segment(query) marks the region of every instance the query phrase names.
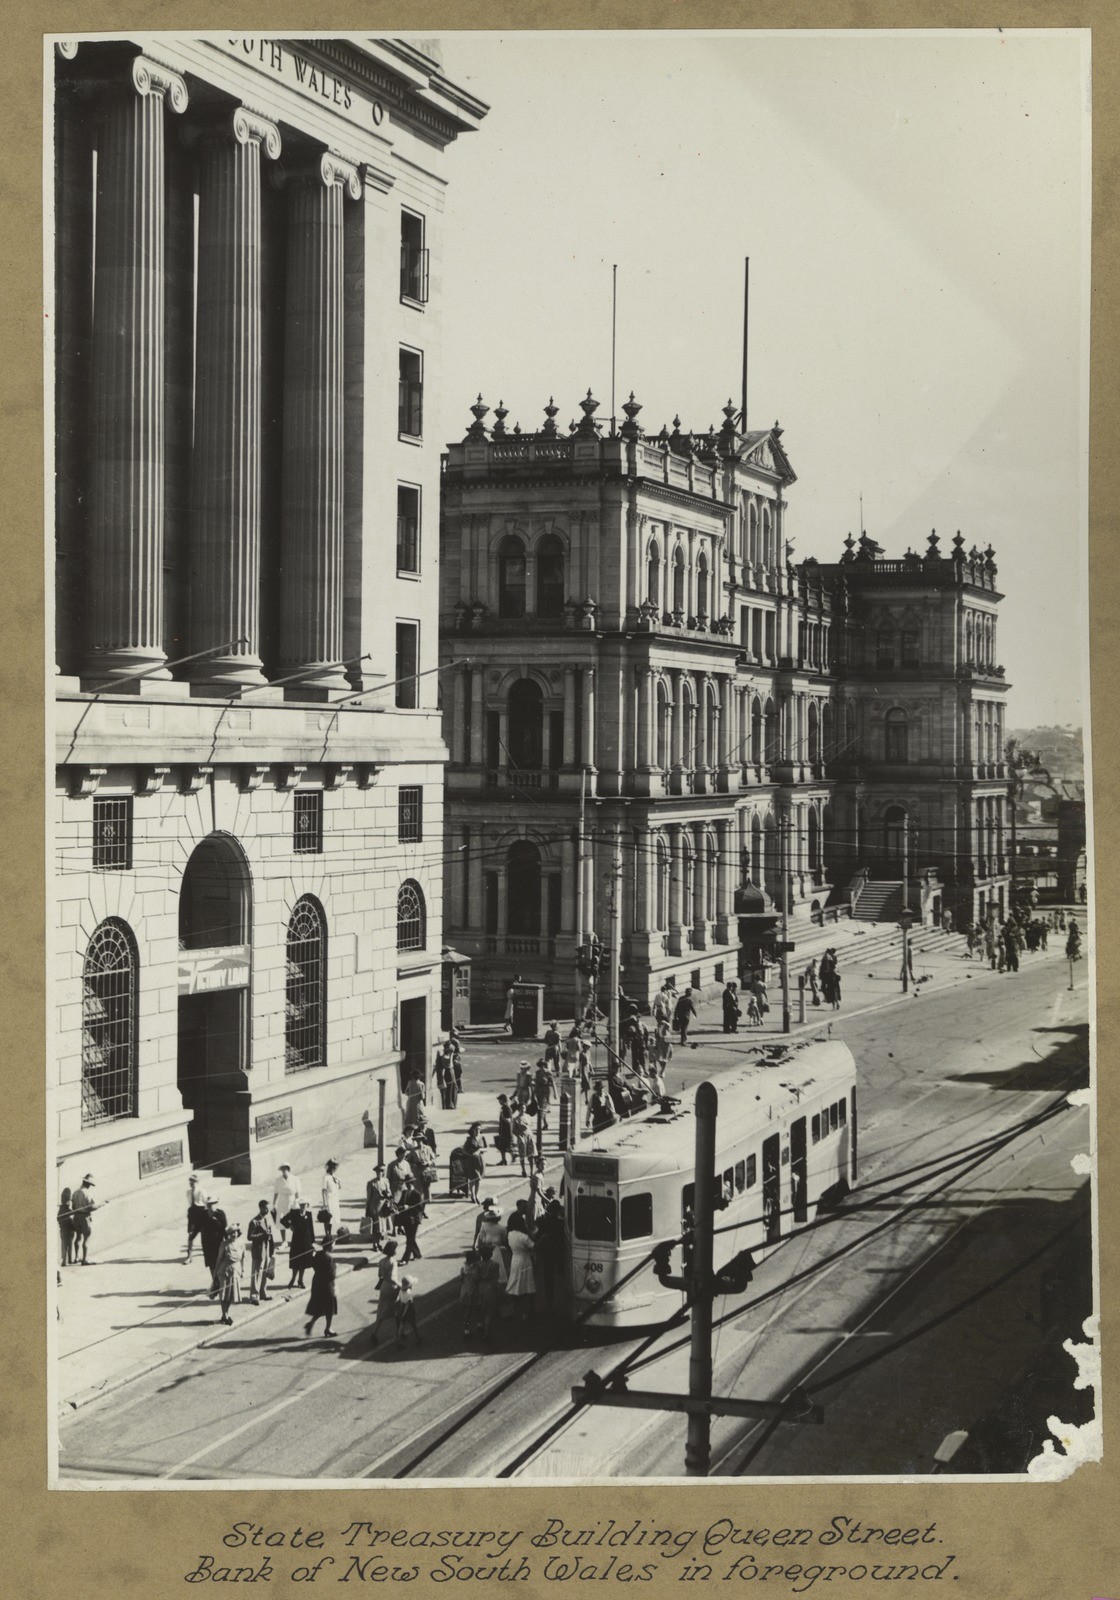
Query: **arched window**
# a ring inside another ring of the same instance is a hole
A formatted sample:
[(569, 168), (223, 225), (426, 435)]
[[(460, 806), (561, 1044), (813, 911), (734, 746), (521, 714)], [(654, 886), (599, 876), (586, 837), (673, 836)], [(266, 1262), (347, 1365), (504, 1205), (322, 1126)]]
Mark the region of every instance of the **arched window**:
[(546, 618), (557, 618), (563, 616), (565, 581), (565, 556), (563, 543), (558, 536), (549, 533), (538, 544), (536, 560), (537, 571), (536, 578), (537, 590), (536, 611), (538, 616)]
[(708, 564), (706, 554), (702, 550), (699, 555), (697, 566), (696, 601), (697, 617), (706, 617), (709, 611), (708, 598)]
[(526, 565), (525, 548), (521, 540), (511, 535), (502, 540), (498, 552), (499, 617), (504, 618), (520, 618), (525, 616), (526, 606)]
[(888, 712), (885, 719), (885, 759), (889, 762), (906, 762), (908, 758), (908, 719), (905, 711), (895, 708)]
[(656, 541), (651, 541), (649, 548), (647, 560), (647, 600), (661, 612), (661, 588), (660, 555)]
[(835, 754), (834, 745), (835, 732), (834, 727), (834, 718), (831, 703), (826, 701), (822, 711), (821, 734), (821, 759), (826, 762), (830, 761)]
[(288, 926), (286, 948), (285, 1072), (296, 1073), (322, 1065), (326, 1062), (326, 1000), (327, 948), (326, 919), (321, 905), (310, 895), (297, 900)]
[(245, 944), (249, 941), (250, 893), (248, 869), (240, 848), (231, 837), (217, 833), (203, 839), (191, 854), (183, 874), (179, 895), (178, 930), (180, 946), (187, 951)]
[(663, 772), (668, 770), (670, 763), (670, 741), (669, 737), (670, 711), (667, 690), (662, 680), (657, 687), (656, 764)]
[(406, 880), (399, 888), (397, 900), (397, 950), (403, 952), (424, 949), (426, 942), (426, 918), (424, 897), (419, 885), (413, 880)]
[(771, 515), (768, 508), (764, 508), (762, 515), (762, 558), (764, 566), (770, 569), (774, 564), (774, 553), (772, 547), (772, 534)]
[(964, 655), (966, 663), (971, 663), (973, 660), (973, 627), (971, 617), (967, 617), (965, 622), (964, 637)]
[(682, 842), (681, 866), (682, 870), (682, 922), (692, 921), (692, 913), (694, 889), (694, 858), (692, 843), (685, 837)]
[(682, 549), (678, 546), (675, 552), (673, 563), (672, 590), (672, 608), (674, 612), (685, 613), (685, 561)]
[(816, 806), (810, 805), (808, 812), (808, 861), (810, 871), (815, 872), (819, 869), (821, 864), (820, 853), (820, 821)]
[(777, 718), (773, 702), (768, 697), (764, 712), (764, 736), (762, 764), (768, 766), (779, 760), (781, 754), (778, 748), (777, 733)]
[(753, 765), (760, 766), (763, 762), (763, 717), (760, 699), (756, 696), (752, 700), (751, 715), (750, 748), (750, 758)]
[(530, 678), (520, 678), (512, 685), (508, 701), (508, 756), (511, 765), (525, 772), (538, 772), (543, 764), (543, 693), (538, 684)]
[(876, 644), (877, 649), (876, 658), (876, 665), (881, 668), (893, 668), (895, 661), (895, 654), (894, 633), (892, 628), (885, 626), (878, 629)]
[(810, 762), (818, 762), (820, 758), (819, 719), (816, 702), (810, 701), (808, 708), (808, 758)]
[(704, 887), (704, 898), (705, 918), (709, 921), (714, 920), (716, 913), (717, 851), (715, 841), (709, 836), (706, 846), (706, 867)]
[(130, 928), (117, 918), (107, 919), (96, 928), (87, 948), (83, 969), (82, 1047), (82, 1126), (88, 1126), (137, 1116), (138, 951)]
[(752, 501), (749, 507), (749, 518), (748, 551), (751, 564), (757, 566), (759, 561), (758, 519), (757, 508)]
[(530, 841), (521, 840), (514, 843), (510, 848), (507, 861), (507, 932), (515, 936), (539, 937), (541, 929), (541, 861), (539, 848)]
[(751, 819), (751, 842), (750, 873), (752, 881), (757, 887), (761, 887), (762, 883), (763, 860), (762, 849), (762, 826), (760, 817), (756, 812)]

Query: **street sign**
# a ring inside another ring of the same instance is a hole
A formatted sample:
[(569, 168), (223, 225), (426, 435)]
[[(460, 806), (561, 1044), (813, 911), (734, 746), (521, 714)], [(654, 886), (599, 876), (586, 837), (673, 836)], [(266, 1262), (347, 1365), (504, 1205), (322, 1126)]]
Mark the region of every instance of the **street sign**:
[(791, 953), (796, 949), (796, 943), (792, 941), (777, 941), (773, 947), (778, 954)]

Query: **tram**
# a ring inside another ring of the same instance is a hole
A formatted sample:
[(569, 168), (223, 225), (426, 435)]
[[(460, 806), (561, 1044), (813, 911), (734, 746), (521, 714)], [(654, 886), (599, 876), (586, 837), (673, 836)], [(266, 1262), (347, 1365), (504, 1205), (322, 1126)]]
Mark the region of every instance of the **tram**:
[[(813, 1220), (822, 1204), (836, 1201), (855, 1183), (857, 1151), (857, 1073), (852, 1051), (841, 1041), (825, 1041), (754, 1059), (711, 1079), (719, 1095), (716, 1177), (721, 1183), (725, 1208), (716, 1212), (715, 1270), (746, 1249), (760, 1259), (789, 1234)], [(668, 1111), (657, 1109), (611, 1126), (566, 1152), (564, 1164), (565, 1264), (568, 1307), (573, 1318), (597, 1327), (640, 1326), (663, 1320), (683, 1305), (682, 1291), (661, 1286), (649, 1264), (616, 1289), (660, 1241), (679, 1239), (693, 1203), (695, 1167), (695, 1118), (690, 1096)]]

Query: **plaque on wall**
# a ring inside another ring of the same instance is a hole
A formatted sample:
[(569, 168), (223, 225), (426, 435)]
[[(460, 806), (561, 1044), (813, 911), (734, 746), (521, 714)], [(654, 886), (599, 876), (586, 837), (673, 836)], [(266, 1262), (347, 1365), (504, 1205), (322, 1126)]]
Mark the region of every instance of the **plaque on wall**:
[(293, 1125), (293, 1116), (292, 1107), (281, 1109), (256, 1116), (254, 1125), (256, 1141), (262, 1141), (292, 1131)]
[(157, 1145), (138, 1152), (139, 1175), (142, 1179), (179, 1166), (183, 1165), (183, 1149), (181, 1140)]

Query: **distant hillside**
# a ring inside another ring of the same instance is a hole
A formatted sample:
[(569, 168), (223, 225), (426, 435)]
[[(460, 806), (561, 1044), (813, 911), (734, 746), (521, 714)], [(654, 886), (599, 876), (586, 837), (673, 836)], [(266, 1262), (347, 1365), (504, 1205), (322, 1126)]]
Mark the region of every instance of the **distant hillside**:
[(1044, 726), (1021, 730), (1011, 730), (1007, 737), (1019, 740), (1026, 748), (1037, 751), (1054, 779), (1084, 781), (1084, 761), (1081, 729)]

